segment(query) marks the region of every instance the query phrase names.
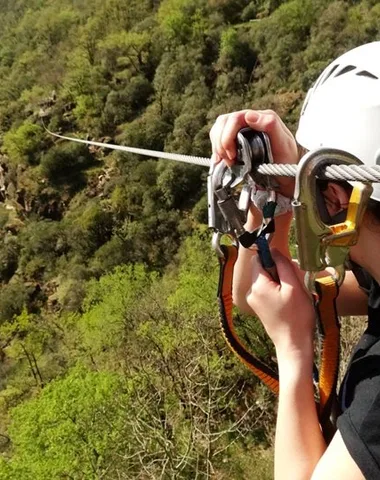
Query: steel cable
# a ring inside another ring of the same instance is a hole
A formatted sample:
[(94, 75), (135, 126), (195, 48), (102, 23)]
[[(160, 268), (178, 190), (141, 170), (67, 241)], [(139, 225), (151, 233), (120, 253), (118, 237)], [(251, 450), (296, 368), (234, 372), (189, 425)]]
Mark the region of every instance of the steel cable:
[[(50, 131), (44, 126), (47, 132), (52, 136), (66, 140), (89, 145), (151, 157), (177, 161), (206, 167), (210, 167), (211, 161), (209, 158), (150, 150), (146, 149), (125, 146), (86, 140), (60, 135)], [(371, 166), (361, 165), (338, 165), (334, 164), (321, 169), (317, 178), (331, 180), (359, 181), (366, 182), (380, 182), (380, 165)], [(278, 176), (295, 177), (297, 172), (297, 165), (291, 164), (262, 164), (257, 167), (258, 173), (270, 176)]]
[[(337, 164), (327, 166), (319, 171), (318, 178), (322, 179), (331, 180), (361, 181), (366, 182), (380, 182), (380, 165), (373, 166), (359, 165), (335, 165)], [(274, 176), (285, 176), (292, 177), (296, 176), (297, 170), (297, 165), (287, 164), (261, 164), (258, 168), (259, 174)]]

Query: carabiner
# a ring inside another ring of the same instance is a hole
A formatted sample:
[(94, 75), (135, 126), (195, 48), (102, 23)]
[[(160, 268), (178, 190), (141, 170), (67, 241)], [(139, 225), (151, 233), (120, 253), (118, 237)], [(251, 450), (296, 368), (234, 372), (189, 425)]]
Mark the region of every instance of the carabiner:
[(309, 289), (313, 289), (313, 283), (316, 273), (323, 270), (327, 267), (333, 267), (336, 272), (336, 279), (339, 284), (343, 282), (345, 270), (344, 266), (349, 252), (349, 247), (356, 243), (358, 235), (358, 228), (360, 224), (373, 187), (368, 183), (356, 182), (350, 198), (346, 221), (335, 225), (328, 225), (322, 221), (316, 202), (317, 190), (317, 180), (318, 172), (327, 165), (334, 164), (361, 164), (360, 160), (356, 157), (340, 150), (322, 148), (306, 154), (300, 161), (296, 177), (295, 195), (292, 203), (296, 226), (297, 248), (300, 268), (308, 272), (305, 278), (306, 284)]
[[(211, 166), (208, 178), (208, 199), (209, 227), (215, 231), (229, 236), (233, 239), (238, 239), (241, 244), (246, 247), (251, 246), (257, 237), (257, 232), (249, 232), (245, 230), (244, 225), (246, 221), (248, 212), (251, 186), (255, 181), (265, 186), (269, 184), (265, 177), (257, 173), (257, 166), (265, 162), (271, 161), (270, 144), (266, 134), (248, 129), (243, 129), (237, 134), (238, 152), (237, 163), (230, 167), (223, 161), (216, 165)], [(214, 237), (213, 245), (220, 256), (220, 235)], [(234, 196), (236, 189), (242, 186), (239, 203), (235, 201)]]

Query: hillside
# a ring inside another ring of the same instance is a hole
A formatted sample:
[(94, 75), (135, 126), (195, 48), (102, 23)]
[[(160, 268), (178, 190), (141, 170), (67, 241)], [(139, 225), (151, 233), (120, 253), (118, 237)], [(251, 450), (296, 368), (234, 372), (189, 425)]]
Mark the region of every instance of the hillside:
[[(13, 0), (1, 0), (0, 29), (0, 480), (176, 478), (267, 479), (272, 477), (271, 450), (276, 400), (231, 356), (220, 333), (215, 300), (217, 269), (207, 230), (206, 173), (203, 168), (106, 151), (54, 139), (44, 131), (42, 119), (50, 130), (66, 135), (145, 148), (204, 156), (210, 156), (208, 131), (219, 114), (247, 107), (275, 109), (294, 131), (304, 95), (322, 68), (342, 51), (380, 37), (380, 5), (377, 1), (247, 0)], [(245, 337), (260, 355), (271, 358), (271, 346), (254, 319), (240, 318)]]

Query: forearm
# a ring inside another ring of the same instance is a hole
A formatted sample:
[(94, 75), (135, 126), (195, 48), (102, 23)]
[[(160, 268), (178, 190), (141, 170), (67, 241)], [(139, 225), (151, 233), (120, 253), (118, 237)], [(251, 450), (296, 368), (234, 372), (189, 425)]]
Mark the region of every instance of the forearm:
[(310, 338), (308, 347), (302, 346), (302, 352), (277, 350), (277, 354), (279, 367), (280, 387), (275, 446), (275, 480), (309, 480), (315, 467), (323, 454), (326, 447), (319, 424), (315, 402), (312, 377), (313, 361), (313, 348), (312, 341)]

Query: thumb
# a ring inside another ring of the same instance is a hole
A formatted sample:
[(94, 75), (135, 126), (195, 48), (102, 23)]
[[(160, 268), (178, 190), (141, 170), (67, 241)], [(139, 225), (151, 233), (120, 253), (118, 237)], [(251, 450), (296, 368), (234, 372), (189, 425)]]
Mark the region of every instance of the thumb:
[(301, 286), (301, 283), (295, 271), (293, 262), (287, 257), (282, 254), (276, 249), (271, 250), (273, 260), (276, 266), (279, 279), (282, 287), (286, 285), (293, 286)]
[(259, 255), (255, 255), (252, 259), (252, 283), (256, 284), (256, 285), (260, 284), (261, 285), (268, 285), (272, 283), (274, 281), (271, 275), (263, 266), (261, 261), (259, 257)]
[(260, 113), (256, 111), (252, 110), (248, 110), (245, 114), (245, 121), (250, 128), (258, 130), (259, 129), (258, 125), (258, 121), (260, 118)]

